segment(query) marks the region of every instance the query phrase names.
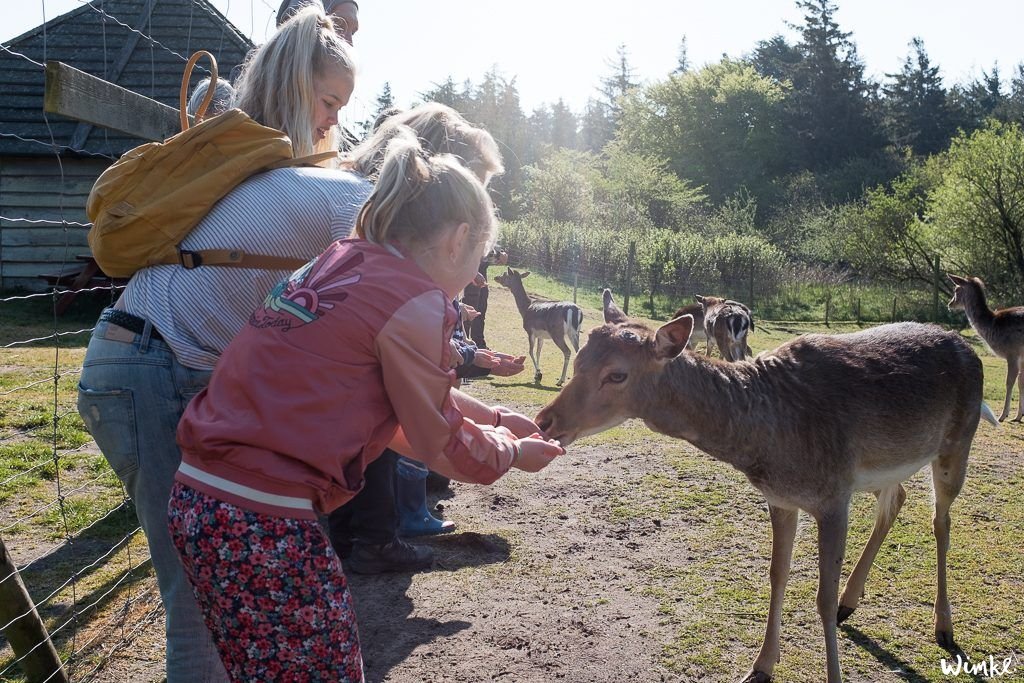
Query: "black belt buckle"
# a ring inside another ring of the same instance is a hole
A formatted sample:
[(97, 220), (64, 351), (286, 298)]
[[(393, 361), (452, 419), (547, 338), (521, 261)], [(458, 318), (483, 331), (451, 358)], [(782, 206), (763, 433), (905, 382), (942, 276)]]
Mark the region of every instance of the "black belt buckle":
[(190, 270), (198, 267), (202, 265), (202, 257), (199, 252), (180, 249), (178, 250), (179, 258), (179, 262), (182, 267)]

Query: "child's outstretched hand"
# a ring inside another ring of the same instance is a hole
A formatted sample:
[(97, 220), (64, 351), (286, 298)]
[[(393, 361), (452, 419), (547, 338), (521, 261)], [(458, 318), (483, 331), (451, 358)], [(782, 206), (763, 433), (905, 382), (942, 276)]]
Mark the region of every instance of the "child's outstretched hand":
[(495, 406), (494, 410), (501, 415), (498, 422), (501, 426), (506, 428), (515, 436), (519, 438), (523, 438), (535, 436), (541, 431), (539, 427), (533, 420), (526, 416), (501, 406)]
[(514, 465), (518, 469), (529, 472), (536, 472), (544, 468), (556, 457), (566, 452), (557, 441), (544, 439), (539, 433), (531, 437), (518, 439), (517, 444), (521, 452)]

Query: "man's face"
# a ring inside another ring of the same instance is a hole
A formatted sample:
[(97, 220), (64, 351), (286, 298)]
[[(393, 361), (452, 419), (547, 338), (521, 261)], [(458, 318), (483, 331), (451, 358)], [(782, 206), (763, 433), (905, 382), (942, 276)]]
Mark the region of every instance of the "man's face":
[(358, 13), (358, 9), (355, 4), (346, 0), (337, 1), (327, 0), (325, 3), (326, 13), (331, 16), (334, 21), (336, 30), (339, 36), (345, 40), (352, 45), (354, 34), (359, 30)]

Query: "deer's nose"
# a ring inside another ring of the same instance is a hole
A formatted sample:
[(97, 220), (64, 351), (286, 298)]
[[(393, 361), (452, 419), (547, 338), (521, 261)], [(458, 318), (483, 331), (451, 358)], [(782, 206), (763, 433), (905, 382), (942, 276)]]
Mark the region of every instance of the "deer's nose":
[(553, 419), (550, 413), (547, 409), (543, 409), (537, 416), (536, 423), (542, 432), (549, 435), (549, 431), (553, 423)]

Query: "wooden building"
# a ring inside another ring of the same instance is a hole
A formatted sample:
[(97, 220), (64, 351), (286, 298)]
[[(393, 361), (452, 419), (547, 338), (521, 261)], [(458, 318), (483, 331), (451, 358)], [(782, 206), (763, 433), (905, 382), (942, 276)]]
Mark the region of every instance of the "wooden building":
[[(87, 254), (85, 202), (93, 183), (100, 173), (125, 151), (146, 142), (109, 129), (43, 112), (45, 61), (56, 60), (177, 109), (183, 67), (189, 55), (202, 48), (216, 55), (222, 76), (241, 63), (253, 44), (206, 0), (94, 0), (8, 41), (0, 48), (0, 102), (0, 289), (44, 290), (48, 285), (39, 275), (73, 269), (79, 256)], [(197, 69), (192, 81), (203, 78)]]

